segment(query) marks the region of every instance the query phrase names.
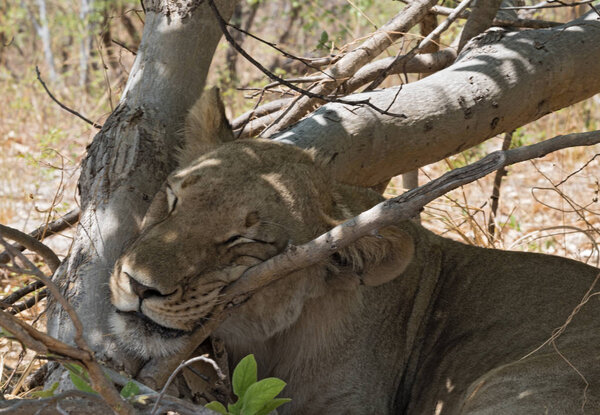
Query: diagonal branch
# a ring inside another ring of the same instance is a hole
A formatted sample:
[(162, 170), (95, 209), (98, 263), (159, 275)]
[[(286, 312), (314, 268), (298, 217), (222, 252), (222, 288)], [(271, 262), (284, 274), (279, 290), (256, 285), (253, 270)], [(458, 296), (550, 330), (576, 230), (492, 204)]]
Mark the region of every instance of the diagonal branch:
[[(27, 235), (39, 241), (61, 232), (77, 223), (79, 219), (80, 212), (80, 208), (75, 208), (63, 216), (56, 220), (38, 227)], [(2, 252), (0, 255), (0, 264), (9, 262), (10, 258), (7, 252)], [(21, 244), (12, 245), (21, 252), (27, 248)]]
[(443, 22), (423, 39), (419, 43), (417, 46), (412, 49), (405, 55), (398, 55), (389, 66), (378, 74), (376, 78), (366, 89), (366, 91), (371, 91), (378, 87), (385, 79), (387, 77), (392, 66), (401, 66), (413, 58), (417, 54), (427, 47), (432, 41), (434, 39), (440, 36), (458, 17), (461, 12), (466, 9), (473, 0), (463, 0), (460, 4), (447, 19)]
[(387, 200), (334, 228), (310, 242), (299, 246), (292, 246), (285, 252), (255, 266), (246, 271), (244, 275), (229, 288), (226, 294), (232, 298), (249, 293), (293, 271), (313, 265), (327, 258), (338, 250), (347, 246), (359, 238), (372, 233), (381, 228), (412, 217), (418, 213), (426, 204), (454, 189), (483, 177), (506, 166), (532, 159), (542, 157), (552, 152), (569, 147), (594, 145), (600, 143), (600, 130), (591, 132), (577, 133), (555, 137), (540, 143), (505, 151), (499, 150), (470, 165), (451, 171), (432, 181), (392, 199)]
[[(416, 0), (405, 7), (391, 20), (372, 35), (358, 47), (348, 53), (325, 71), (333, 80), (322, 83), (314, 90), (314, 94), (327, 96), (346, 80), (356, 73), (360, 68), (380, 54), (411, 28), (422, 20), (432, 6), (436, 4), (437, 0)], [(297, 105), (270, 128), (270, 134), (292, 124), (311, 111), (318, 105), (322, 103), (310, 96), (304, 96), (298, 101)]]
[(10, 227), (0, 224), (0, 237), (4, 236), (22, 245), (26, 248), (40, 255), (48, 265), (53, 273), (56, 271), (61, 262), (54, 252), (47, 246), (33, 237), (29, 235)]
[(382, 109), (372, 104), (369, 99), (359, 100), (354, 101), (350, 100), (329, 97), (320, 93), (313, 92), (308, 89), (302, 89), (271, 72), (251, 56), (242, 48), (235, 41), (227, 29), (227, 23), (220, 14), (213, 0), (207, 0), (218, 22), (227, 41), (245, 58), (267, 76), (273, 80), (285, 86), (307, 98), (317, 100), (321, 102), (339, 103), (359, 106), (363, 105), (368, 107), (383, 115), (403, 118), (404, 114), (398, 114), (390, 112), (386, 109)]

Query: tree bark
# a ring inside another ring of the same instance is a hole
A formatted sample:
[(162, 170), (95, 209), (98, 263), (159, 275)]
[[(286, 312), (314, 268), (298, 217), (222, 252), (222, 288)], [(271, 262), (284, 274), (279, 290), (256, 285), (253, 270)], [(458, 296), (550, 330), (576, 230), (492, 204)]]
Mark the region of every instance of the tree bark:
[[(133, 367), (140, 362), (124, 361), (110, 335), (110, 329), (106, 318), (110, 313), (108, 279), (114, 263), (126, 243), (136, 236), (140, 222), (153, 196), (170, 171), (175, 167), (174, 150), (180, 143), (179, 133), (186, 113), (202, 91), (214, 51), (222, 34), (206, 4), (200, 0), (192, 0), (175, 3), (159, 0), (145, 1), (146, 17), (143, 38), (120, 103), (94, 139), (82, 164), (79, 186), (82, 204), (81, 218), (70, 257), (58, 270), (56, 278), (79, 315), (85, 329), (86, 340), (100, 358), (119, 364), (127, 363)], [(73, 327), (59, 306), (51, 304), (48, 322), (48, 333), (64, 341), (73, 342)], [(218, 4), (222, 14), (228, 18), (233, 10), (233, 0), (222, 0)]]
[(510, 131), (552, 112), (592, 96), (600, 91), (600, 17), (594, 12), (590, 12), (581, 18), (565, 25), (554, 28), (517, 32), (492, 32), (468, 44), (456, 63), (445, 69), (419, 81), (399, 87), (350, 96), (345, 99), (368, 100), (373, 104), (401, 116), (382, 115), (371, 108), (334, 103), (327, 104), (310, 116), (275, 136), (276, 140), (290, 143), (306, 148), (315, 148), (320, 156), (329, 164), (335, 177), (342, 182), (364, 186), (374, 186), (389, 178), (462, 151), (500, 133)]

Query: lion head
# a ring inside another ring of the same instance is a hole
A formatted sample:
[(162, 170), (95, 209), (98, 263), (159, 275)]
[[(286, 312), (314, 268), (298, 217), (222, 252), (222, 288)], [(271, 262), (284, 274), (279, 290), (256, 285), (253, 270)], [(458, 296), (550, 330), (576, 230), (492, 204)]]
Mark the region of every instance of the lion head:
[[(260, 139), (234, 141), (216, 90), (208, 90), (192, 109), (187, 121), (186, 145), (181, 152), (180, 168), (171, 174), (153, 200), (142, 223), (141, 234), (126, 250), (116, 264), (110, 282), (113, 303), (117, 309), (112, 321), (116, 336), (125, 348), (146, 357), (164, 356), (177, 351), (185, 337), (206, 321), (220, 301), (222, 290), (241, 276), (245, 270), (278, 254), (289, 246), (305, 243), (381, 200), (377, 193), (340, 184), (332, 180), (326, 168), (310, 152), (293, 146)], [(346, 292), (353, 297), (360, 284), (379, 285), (399, 275), (410, 261), (413, 247), (410, 238), (399, 228), (391, 227), (381, 231), (379, 235), (365, 237), (331, 257), (331, 261), (292, 273), (257, 292), (222, 324), (220, 330), (226, 337), (263, 341), (298, 324), (307, 303), (326, 302), (332, 290)]]

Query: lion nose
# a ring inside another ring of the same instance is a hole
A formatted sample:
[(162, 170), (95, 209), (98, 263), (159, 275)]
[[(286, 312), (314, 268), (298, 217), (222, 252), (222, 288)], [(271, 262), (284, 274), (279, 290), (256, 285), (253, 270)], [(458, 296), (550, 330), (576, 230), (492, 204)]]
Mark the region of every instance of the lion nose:
[(157, 290), (142, 284), (136, 280), (128, 274), (129, 279), (130, 287), (135, 294), (142, 300), (153, 296), (161, 296), (161, 293)]

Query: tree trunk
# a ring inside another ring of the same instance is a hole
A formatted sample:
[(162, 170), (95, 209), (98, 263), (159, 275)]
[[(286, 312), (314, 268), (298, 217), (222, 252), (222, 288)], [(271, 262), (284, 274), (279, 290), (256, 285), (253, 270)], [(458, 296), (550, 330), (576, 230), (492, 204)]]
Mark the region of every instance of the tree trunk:
[(91, 21), (91, 15), (94, 5), (93, 0), (80, 0), (80, 10), (79, 15), (80, 21), (84, 23), (84, 28), (80, 42), (79, 69), (79, 86), (87, 90), (88, 84), (88, 76), (89, 72), (88, 63), (93, 42), (93, 25)]
[(38, 35), (42, 41), (44, 56), (49, 73), (49, 77), (52, 82), (56, 82), (58, 78), (54, 63), (54, 59), (51, 44), (51, 38), (48, 23), (46, 4), (45, 0), (36, 0), (39, 13), (39, 23), (31, 11), (26, 7), (24, 2), (21, 3), (27, 10), (33, 25)]
[(331, 167), (336, 178), (343, 182), (364, 186), (374, 186), (389, 178), (462, 151), (498, 134), (510, 131), (552, 112), (592, 96), (600, 91), (600, 17), (592, 11), (576, 21), (555, 28), (515, 32), (493, 31), (469, 44), (455, 64), (424, 79), (399, 87), (350, 96), (345, 99), (365, 100), (398, 116), (383, 115), (366, 106), (352, 106), (336, 103), (328, 104), (287, 130), (274, 136), (276, 140), (287, 142), (306, 148), (315, 148)]
[[(194, 0), (175, 3), (161, 0), (145, 1), (146, 17), (143, 38), (120, 103), (94, 139), (82, 164), (79, 186), (82, 204), (82, 213), (71, 255), (57, 272), (57, 278), (80, 317), (85, 329), (86, 339), (100, 357), (118, 364), (127, 363), (133, 368), (139, 362), (124, 359), (116, 348), (106, 316), (110, 314), (108, 279), (114, 263), (126, 243), (136, 236), (140, 222), (155, 192), (175, 165), (174, 156), (176, 146), (180, 143), (179, 133), (186, 113), (202, 91), (214, 51), (222, 34), (205, 2)], [(65, 313), (55, 304), (51, 304), (48, 322), (48, 333), (64, 341), (72, 341), (73, 328)], [(223, 0), (218, 3), (221, 13), (228, 18), (233, 10), (233, 0)]]

